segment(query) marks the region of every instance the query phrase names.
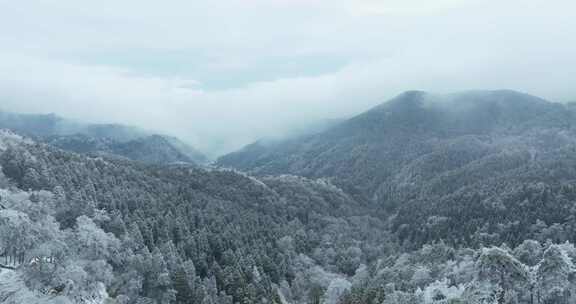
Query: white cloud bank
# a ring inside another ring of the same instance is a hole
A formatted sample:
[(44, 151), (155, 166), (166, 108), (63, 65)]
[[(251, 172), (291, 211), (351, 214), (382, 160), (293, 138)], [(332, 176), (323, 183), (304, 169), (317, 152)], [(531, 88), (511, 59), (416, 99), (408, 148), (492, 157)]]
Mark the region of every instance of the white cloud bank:
[[(309, 1), (265, 0), (198, 1), (194, 5), (181, 1), (89, 1), (80, 7), (72, 1), (25, 1), (0, 4), (0, 109), (25, 112), (53, 112), (76, 119), (131, 124), (176, 135), (213, 154), (228, 152), (261, 137), (280, 135), (297, 125), (317, 119), (352, 115), (405, 90), (416, 89), (445, 92), (469, 89), (487, 89), (506, 88), (521, 90), (555, 100), (576, 99), (573, 81), (576, 75), (576, 20), (571, 16), (576, 7), (571, 1), (477, 1), (442, 0), (438, 2), (411, 0)], [(265, 80), (224, 90), (205, 90), (192, 71), (167, 75), (143, 74), (122, 65), (78, 62), (76, 58), (102, 50), (138, 54), (151, 48), (185, 51), (201, 51), (212, 54), (215, 76), (230, 69), (251, 69), (241, 64), (243, 60), (257, 63), (260, 56), (284, 58), (303, 56), (349, 56), (349, 64), (337, 67), (336, 71), (319, 75), (304, 71), (300, 77), (273, 75)]]

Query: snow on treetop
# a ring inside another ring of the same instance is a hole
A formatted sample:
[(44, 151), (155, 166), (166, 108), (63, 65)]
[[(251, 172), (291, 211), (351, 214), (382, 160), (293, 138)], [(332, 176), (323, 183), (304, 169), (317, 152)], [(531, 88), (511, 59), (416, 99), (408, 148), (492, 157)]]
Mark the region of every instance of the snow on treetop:
[(34, 142), (31, 140), (23, 137), (9, 130), (5, 129), (0, 129), (0, 151), (5, 151), (9, 146), (14, 145), (27, 144), (31, 144)]

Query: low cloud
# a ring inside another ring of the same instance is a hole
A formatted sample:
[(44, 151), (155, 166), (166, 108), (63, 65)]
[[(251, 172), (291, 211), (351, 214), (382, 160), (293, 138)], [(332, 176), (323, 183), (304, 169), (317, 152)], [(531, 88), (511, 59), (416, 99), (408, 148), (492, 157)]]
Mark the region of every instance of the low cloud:
[[(131, 5), (88, 7), (79, 11), (70, 1), (60, 0), (43, 12), (36, 10), (25, 0), (19, 10), (8, 4), (0, 4), (0, 52), (0, 108), (17, 112), (54, 113), (81, 120), (130, 124), (178, 136), (214, 156), (231, 151), (260, 138), (278, 136), (318, 119), (345, 117), (361, 112), (405, 90), (415, 89), (444, 92), (472, 89), (516, 89), (557, 101), (576, 99), (573, 82), (576, 72), (576, 22), (572, 15), (575, 6), (572, 2), (560, 0), (553, 6), (543, 1), (488, 1), (477, 7), (477, 1), (446, 0), (436, 5), (404, 5), (397, 1), (362, 0), (357, 2), (337, 1), (263, 1), (201, 2), (192, 6), (181, 1), (143, 6), (138, 14), (131, 12)], [(157, 67), (151, 64), (170, 52), (181, 54), (177, 58), (183, 64)], [(11, 27), (27, 16), (46, 26), (42, 29)], [(236, 84), (217, 89), (207, 81), (231, 75)], [(125, 54), (132, 54), (139, 59), (127, 65)], [(283, 61), (282, 68), (268, 64), (274, 60)], [(327, 62), (312, 66), (310, 59)]]

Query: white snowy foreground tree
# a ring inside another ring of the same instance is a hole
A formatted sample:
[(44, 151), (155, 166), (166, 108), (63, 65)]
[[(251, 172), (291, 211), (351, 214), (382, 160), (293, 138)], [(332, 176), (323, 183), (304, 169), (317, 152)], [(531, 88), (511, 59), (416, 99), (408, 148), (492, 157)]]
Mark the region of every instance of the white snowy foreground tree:
[(61, 230), (51, 214), (54, 206), (53, 195), (46, 191), (31, 193), (4, 189), (0, 191), (4, 210), (0, 210), (0, 247), (4, 255), (0, 259), (4, 263), (0, 275), (0, 299), (5, 303), (102, 303), (107, 296), (105, 287), (112, 281), (112, 267), (107, 263), (118, 250), (120, 243), (113, 235), (103, 231), (87, 216), (78, 217), (76, 227), (71, 230)]
[[(548, 243), (544, 245), (532, 240), (527, 240), (513, 250), (505, 246), (499, 247), (482, 248), (478, 250), (463, 249), (450, 255), (438, 255), (444, 245), (438, 244), (397, 258), (395, 264), (376, 269), (380, 276), (373, 277), (372, 285), (386, 285), (383, 304), (567, 304), (576, 303), (576, 268), (574, 264), (576, 253), (575, 247), (571, 243), (556, 244)], [(343, 303), (368, 303), (368, 301), (354, 302), (354, 296)], [(430, 252), (436, 259), (433, 265), (429, 264)], [(434, 281), (421, 288), (422, 283), (428, 280)], [(523, 264), (518, 258), (531, 263), (531, 265)], [(435, 268), (429, 272), (429, 267)], [(437, 249), (430, 250), (433, 246)]]
[(572, 260), (567, 254), (575, 254), (574, 247), (566, 244), (564, 246), (552, 245), (545, 251), (542, 259), (536, 268), (535, 274), (537, 282), (537, 299), (546, 303), (576, 303), (576, 282), (575, 277), (576, 273), (576, 269)]

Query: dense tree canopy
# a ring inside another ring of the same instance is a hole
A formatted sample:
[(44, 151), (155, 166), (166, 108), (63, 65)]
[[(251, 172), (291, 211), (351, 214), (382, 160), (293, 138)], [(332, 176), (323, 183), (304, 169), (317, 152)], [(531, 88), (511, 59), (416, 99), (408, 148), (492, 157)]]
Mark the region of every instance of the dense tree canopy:
[[(103, 155), (78, 154), (24, 138), (4, 130), (0, 135), (0, 300), (4, 303), (94, 303), (118, 304), (167, 303), (233, 304), (240, 303), (284, 304), (289, 303), (348, 304), (456, 304), (566, 304), (576, 302), (576, 207), (576, 157), (576, 136), (572, 109), (519, 93), (500, 91), (457, 95), (458, 105), (449, 102), (434, 106), (424, 92), (409, 92), (375, 109), (318, 134), (270, 145), (256, 144), (219, 161), (247, 171), (199, 168), (181, 164), (165, 165), (155, 161), (141, 162)], [(135, 159), (150, 157), (141, 144), (124, 146)]]

